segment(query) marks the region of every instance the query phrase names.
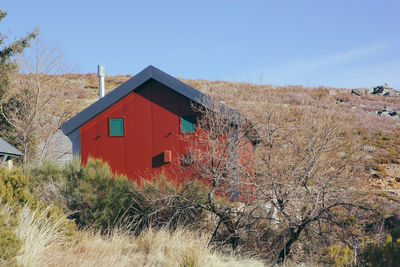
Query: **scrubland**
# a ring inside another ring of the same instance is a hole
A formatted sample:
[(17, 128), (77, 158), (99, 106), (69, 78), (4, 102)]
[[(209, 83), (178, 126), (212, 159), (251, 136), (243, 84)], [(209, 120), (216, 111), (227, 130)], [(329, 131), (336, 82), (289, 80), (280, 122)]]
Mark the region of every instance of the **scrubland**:
[[(396, 109), (400, 109), (400, 98), (366, 94), (361, 96), (352, 94), (350, 89), (321, 87), (281, 86), (235, 82), (180, 79), (191, 86), (240, 111), (260, 134), (262, 141), (255, 154), (256, 186), (261, 196), (251, 203), (231, 202), (214, 194), (202, 183), (193, 183), (189, 191), (170, 182), (167, 177), (157, 177), (139, 187), (124, 177), (113, 175), (106, 163), (94, 159), (84, 167), (75, 161), (65, 166), (60, 166), (51, 160), (38, 162), (33, 153), (31, 163), (17, 167), (12, 173), (2, 170), (0, 226), (1, 243), (0, 250), (3, 265), (45, 266), (269, 266), (276, 263), (288, 266), (398, 266), (400, 250), (400, 197), (398, 192), (400, 185), (400, 118), (380, 117), (374, 113), (386, 106)], [(63, 80), (69, 89), (56, 96), (59, 105), (67, 104), (70, 112), (64, 120), (96, 101), (98, 84), (96, 74), (66, 74), (55, 77)], [(109, 92), (128, 79), (130, 75), (106, 76), (106, 85)], [(220, 177), (228, 176), (225, 169)], [(327, 210), (328, 205), (339, 207)], [(284, 254), (287, 247), (291, 253)]]

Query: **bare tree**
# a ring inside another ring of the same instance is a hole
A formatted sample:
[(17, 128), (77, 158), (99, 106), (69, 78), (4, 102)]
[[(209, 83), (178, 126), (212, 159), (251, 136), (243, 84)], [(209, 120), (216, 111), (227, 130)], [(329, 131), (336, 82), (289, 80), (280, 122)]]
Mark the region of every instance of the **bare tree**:
[[(365, 191), (361, 190), (364, 174), (364, 154), (361, 148), (362, 140), (345, 115), (319, 109), (315, 107), (300, 109), (274, 104), (266, 104), (262, 110), (245, 110), (260, 126), (256, 128), (246, 118), (231, 110), (222, 108), (217, 104), (193, 107), (198, 117), (196, 133), (181, 137), (187, 144), (187, 152), (181, 159), (180, 177), (184, 175), (184, 186), (181, 191), (168, 198), (162, 209), (171, 208), (174, 214), (181, 214), (188, 208), (198, 208), (212, 215), (207, 223), (215, 225), (211, 235), (211, 241), (223, 241), (236, 249), (244, 235), (259, 240), (267, 239), (269, 257), (275, 257), (277, 263), (283, 262), (290, 254), (295, 244), (305, 244), (304, 234), (310, 235), (327, 243), (339, 241), (347, 243), (350, 247), (354, 247), (362, 234), (363, 219), (372, 211), (363, 199)], [(189, 191), (199, 183), (207, 185), (205, 190), (206, 198), (191, 197)], [(153, 197), (152, 201), (159, 201)]]
[[(255, 229), (254, 226), (258, 220), (268, 221), (278, 239), (272, 242), (276, 248), (276, 262), (283, 262), (290, 253), (293, 245), (299, 241), (303, 233), (307, 232), (328, 242), (341, 240), (354, 248), (362, 233), (362, 223), (371, 210), (363, 199), (366, 191), (361, 189), (365, 179), (364, 165), (365, 155), (361, 148), (362, 142), (361, 137), (349, 122), (350, 116), (313, 107), (306, 109), (285, 108), (281, 105), (267, 104), (262, 109), (248, 113), (260, 126), (256, 128), (246, 119), (229, 110), (221, 110), (219, 106), (201, 107), (196, 110), (200, 115), (195, 141), (190, 141), (188, 156), (184, 158), (191, 177), (188, 181), (201, 181), (209, 186), (207, 203), (198, 206), (216, 215), (219, 219), (214, 234), (218, 232), (218, 227), (224, 226), (228, 233), (226, 237), (235, 249), (245, 229), (263, 234), (264, 229)], [(230, 205), (222, 205), (217, 196), (231, 200)], [(254, 156), (251, 143), (257, 144)], [(185, 185), (190, 186), (190, 182)]]
[[(17, 142), (21, 144), (24, 155), (23, 161), (26, 163), (35, 157), (37, 152), (39, 159), (43, 158), (49, 143), (60, 125), (69, 115), (73, 102), (68, 102), (63, 99), (63, 93), (67, 86), (67, 80), (58, 75), (67, 70), (67, 66), (64, 62), (63, 56), (58, 49), (45, 44), (37, 39), (32, 48), (24, 53), (19, 59), (20, 74), (14, 75), (12, 88), (2, 99), (0, 105), (0, 110), (2, 115), (13, 128), (17, 138)], [(37, 144), (44, 141), (45, 142), (40, 151), (36, 151)]]
[(345, 122), (348, 118), (329, 111), (314, 108), (285, 114), (290, 117), (285, 124), (279, 123), (281, 119), (274, 116), (283, 114), (274, 112), (267, 108), (261, 135), (263, 140), (258, 148), (256, 158), (257, 180), (255, 184), (257, 193), (257, 201), (260, 206), (265, 205), (273, 209), (275, 216), (270, 218), (280, 231), (280, 249), (278, 253), (277, 262), (283, 262), (290, 253), (293, 245), (297, 242), (305, 231), (314, 233), (316, 237), (330, 238), (343, 241), (349, 238), (357, 238), (354, 226), (368, 211), (365, 202), (361, 202), (363, 191), (358, 189), (362, 186), (363, 166), (364, 156), (361, 149), (361, 137)]

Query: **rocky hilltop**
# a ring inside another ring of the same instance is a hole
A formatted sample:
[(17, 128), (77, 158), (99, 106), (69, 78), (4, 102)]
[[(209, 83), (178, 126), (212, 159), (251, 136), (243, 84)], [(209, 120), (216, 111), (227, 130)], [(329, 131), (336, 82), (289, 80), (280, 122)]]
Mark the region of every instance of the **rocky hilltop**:
[(379, 95), (393, 97), (400, 97), (400, 91), (395, 89), (391, 86), (389, 84), (385, 83), (384, 85), (381, 85), (373, 87), (368, 90), (367, 89), (363, 89), (355, 88), (357, 89), (352, 89), (351, 93), (352, 93), (359, 96), (367, 94), (374, 95)]

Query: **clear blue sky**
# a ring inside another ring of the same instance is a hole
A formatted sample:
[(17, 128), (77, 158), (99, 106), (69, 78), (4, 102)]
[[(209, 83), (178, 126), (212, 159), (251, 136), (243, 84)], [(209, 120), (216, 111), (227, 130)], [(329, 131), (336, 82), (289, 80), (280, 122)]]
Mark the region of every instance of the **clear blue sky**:
[(60, 45), (70, 63), (77, 64), (80, 72), (96, 72), (97, 64), (103, 64), (108, 74), (134, 74), (151, 64), (175, 76), (189, 78), (259, 82), (281, 85), (295, 84), (308, 86), (367, 87), (387, 82), (400, 90), (400, 0), (272, 0), (256, 1), (251, 0), (151, 1), (96, 0), (0, 0), (0, 8), (10, 13), (0, 24), (0, 32), (8, 32), (11, 37), (20, 36), (39, 25), (43, 37), (46, 41)]

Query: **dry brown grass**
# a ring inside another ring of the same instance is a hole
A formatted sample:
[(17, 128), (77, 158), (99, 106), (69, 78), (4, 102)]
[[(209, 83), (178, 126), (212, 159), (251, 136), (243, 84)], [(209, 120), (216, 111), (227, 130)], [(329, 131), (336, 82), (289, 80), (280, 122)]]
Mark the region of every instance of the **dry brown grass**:
[[(277, 86), (261, 84), (256, 84), (236, 82), (181, 79), (180, 80), (201, 91), (212, 96), (228, 105), (237, 109), (251, 118), (252, 114), (246, 109), (250, 105), (259, 110), (268, 103), (300, 108), (309, 107), (317, 107), (322, 109), (321, 114), (326, 110), (332, 110), (353, 116), (353, 120), (349, 120), (349, 124), (354, 125), (371, 133), (381, 130), (388, 132), (393, 132), (400, 124), (400, 119), (396, 118), (382, 117), (375, 115), (374, 112), (380, 110), (385, 106), (395, 109), (400, 109), (400, 98), (375, 95), (367, 95), (357, 96), (351, 93), (350, 89), (319, 87), (287, 86)], [(283, 122), (286, 119), (282, 118)]]
[(23, 242), (21, 252), (17, 259), (18, 263), (24, 266), (265, 266), (261, 261), (246, 259), (238, 259), (232, 256), (224, 256), (212, 251), (208, 246), (208, 237), (197, 233), (182, 229), (171, 232), (164, 230), (156, 230), (149, 229), (137, 237), (130, 235), (126, 229), (121, 228), (115, 229), (104, 235), (92, 230), (81, 231), (73, 238), (65, 236), (62, 230), (62, 223), (65, 218), (53, 219), (46, 216), (47, 212), (38, 210), (31, 212), (27, 206), (22, 209), (19, 218), (19, 224), (15, 232)]

